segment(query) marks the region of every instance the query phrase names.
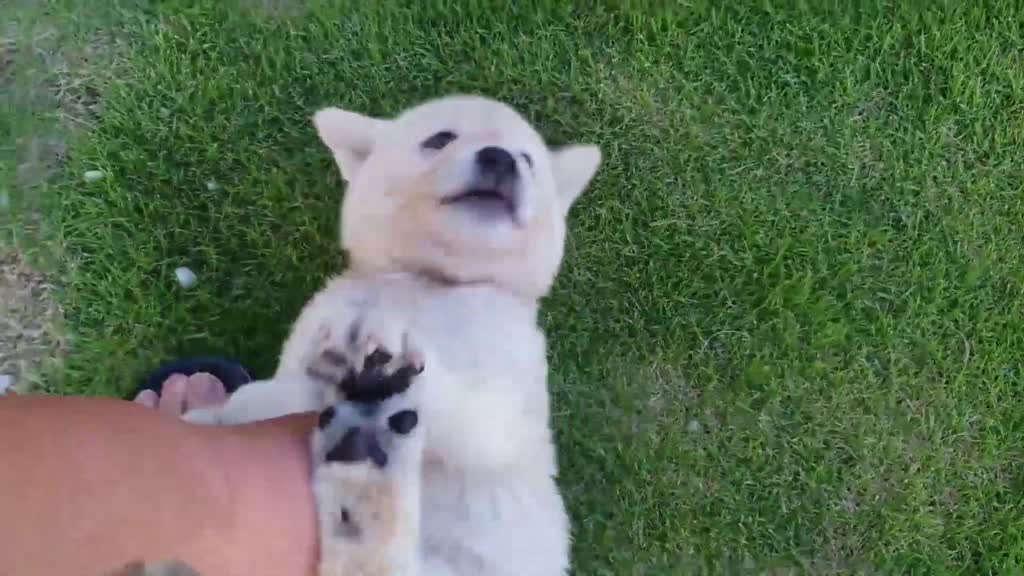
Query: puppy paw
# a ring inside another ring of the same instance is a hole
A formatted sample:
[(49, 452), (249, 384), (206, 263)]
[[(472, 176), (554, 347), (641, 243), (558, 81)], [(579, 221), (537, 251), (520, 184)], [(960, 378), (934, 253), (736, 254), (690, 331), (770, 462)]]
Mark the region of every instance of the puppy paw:
[(395, 395), (405, 393), (415, 377), (423, 371), (424, 365), (422, 354), (411, 345), (406, 334), (393, 329), (369, 330), (365, 323), (357, 323), (341, 339), (327, 333), (306, 368), (306, 373), (324, 386), (326, 404), (333, 404), (342, 400), (364, 404), (381, 402)]
[[(396, 575), (410, 573), (416, 561), (419, 536), (419, 500), (422, 433), (417, 412), (405, 393), (396, 393), (381, 401), (363, 403), (343, 402), (322, 411), (311, 441), (314, 462), (313, 485), (319, 522), (321, 559), (320, 574)], [(375, 360), (362, 370), (381, 370), (377, 365), (387, 363)], [(394, 372), (381, 377), (393, 377)]]

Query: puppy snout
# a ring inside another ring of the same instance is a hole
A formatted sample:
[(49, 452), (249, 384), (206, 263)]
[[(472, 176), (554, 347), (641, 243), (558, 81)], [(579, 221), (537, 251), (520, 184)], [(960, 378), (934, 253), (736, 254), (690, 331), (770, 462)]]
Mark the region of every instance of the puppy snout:
[(514, 178), (517, 174), (517, 165), (515, 160), (511, 153), (504, 149), (496, 146), (488, 146), (479, 150), (476, 155), (476, 164), (481, 174), (493, 177), (499, 181), (509, 178)]

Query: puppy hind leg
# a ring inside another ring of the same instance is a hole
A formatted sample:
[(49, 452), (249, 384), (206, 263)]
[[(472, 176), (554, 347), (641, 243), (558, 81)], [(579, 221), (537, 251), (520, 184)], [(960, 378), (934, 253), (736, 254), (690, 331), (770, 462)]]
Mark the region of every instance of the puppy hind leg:
[(423, 441), (415, 410), (394, 407), (372, 414), (365, 407), (346, 403), (326, 409), (321, 415), (318, 429), (312, 439), (314, 459), (313, 488), (317, 504), (320, 539), (320, 576), (411, 576), (419, 573), (420, 509), (420, 470)]

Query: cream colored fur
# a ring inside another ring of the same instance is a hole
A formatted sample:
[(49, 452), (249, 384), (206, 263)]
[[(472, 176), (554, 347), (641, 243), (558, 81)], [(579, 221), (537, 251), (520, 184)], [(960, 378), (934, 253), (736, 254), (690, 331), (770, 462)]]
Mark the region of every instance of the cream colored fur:
[[(574, 146), (552, 150), (523, 118), (508, 106), (482, 97), (455, 96), (429, 102), (387, 121), (337, 109), (322, 110), (313, 118), (320, 137), (333, 153), (348, 186), (342, 209), (342, 243), (350, 258), (350, 269), (327, 284), (305, 307), (286, 342), (275, 378), (242, 387), (221, 410), (189, 412), (185, 418), (197, 422), (230, 424), (313, 410), (338, 401), (339, 426), (364, 425), (383, 430), (390, 463), (381, 469), (369, 463), (319, 462), (339, 432), (318, 432), (314, 437), (314, 488), (320, 511), (324, 574), (369, 574), (443, 576), (558, 576), (568, 572), (570, 529), (556, 481), (556, 457), (550, 428), (545, 339), (537, 324), (538, 302), (549, 290), (562, 260), (567, 212), (601, 163), (596, 146)], [(393, 353), (412, 345), (426, 367), (406, 393), (387, 399), (375, 416), (358, 415), (309, 371), (327, 350), (352, 349), (354, 330)], [(512, 154), (519, 177), (509, 211), (494, 210), (494, 202), (451, 201), (478, 181), (480, 150), (495, 146)], [(410, 436), (387, 436), (386, 425), (359, 419), (385, 418), (401, 406), (417, 408), (420, 424)], [(343, 502), (362, 518), (377, 518), (353, 540), (337, 529), (339, 508)], [(446, 130), (457, 137), (440, 149), (424, 148), (423, 142)]]

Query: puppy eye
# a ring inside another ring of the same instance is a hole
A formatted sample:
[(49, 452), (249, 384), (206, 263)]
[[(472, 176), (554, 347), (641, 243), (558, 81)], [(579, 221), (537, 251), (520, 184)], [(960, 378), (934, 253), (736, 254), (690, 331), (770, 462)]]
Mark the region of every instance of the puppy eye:
[(442, 149), (457, 138), (456, 134), (450, 131), (440, 131), (422, 142), (421, 147), (428, 149), (438, 150)]
[(532, 157), (527, 153), (523, 152), (525, 153), (521, 153), (522, 157), (529, 166), (532, 170), (534, 166), (534, 165)]

